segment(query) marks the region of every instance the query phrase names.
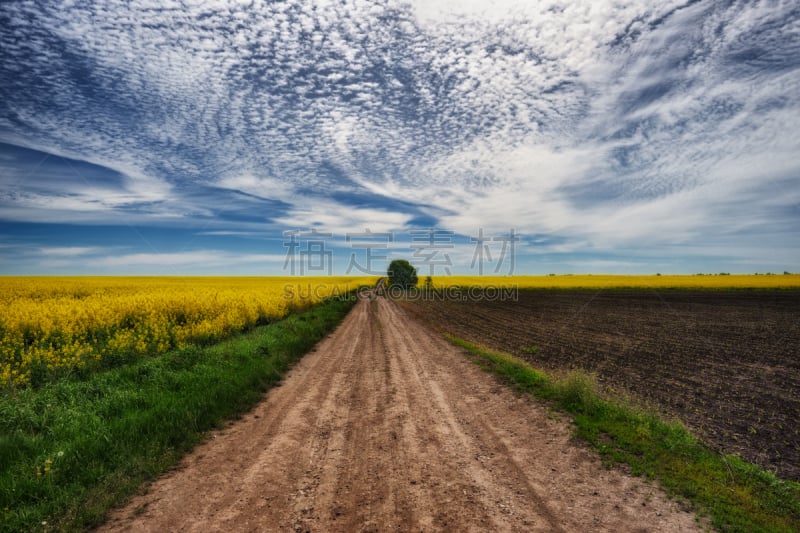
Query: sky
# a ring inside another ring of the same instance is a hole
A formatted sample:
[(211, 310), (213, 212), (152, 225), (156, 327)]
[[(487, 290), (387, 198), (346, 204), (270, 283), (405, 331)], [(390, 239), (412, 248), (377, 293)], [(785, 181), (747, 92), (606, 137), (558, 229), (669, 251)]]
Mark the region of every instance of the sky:
[(392, 258), (407, 258), (424, 274), (670, 273), (800, 271), (800, 5), (795, 1), (611, 1), (413, 0), (405, 2), (352, 0), (222, 1), (7, 1), (0, 3), (0, 274), (301, 275), (380, 273)]

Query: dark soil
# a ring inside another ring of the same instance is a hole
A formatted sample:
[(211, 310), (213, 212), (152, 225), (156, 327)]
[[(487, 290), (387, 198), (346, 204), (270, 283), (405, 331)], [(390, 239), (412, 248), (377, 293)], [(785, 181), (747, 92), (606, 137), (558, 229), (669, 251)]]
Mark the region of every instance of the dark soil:
[(735, 454), (776, 472), (782, 478), (800, 481), (800, 291), (788, 290), (773, 291), (601, 290), (521, 290), (517, 301), (419, 301), (407, 307), (452, 335), (514, 354), (548, 370), (580, 368), (595, 372), (607, 391), (629, 394), (682, 420), (688, 427), (716, 449)]

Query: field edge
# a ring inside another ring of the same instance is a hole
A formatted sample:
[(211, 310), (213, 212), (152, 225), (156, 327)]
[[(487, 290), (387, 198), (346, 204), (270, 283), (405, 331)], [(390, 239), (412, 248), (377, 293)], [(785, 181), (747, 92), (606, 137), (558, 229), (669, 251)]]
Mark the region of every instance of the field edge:
[(548, 402), (551, 407), (570, 416), (575, 426), (575, 434), (599, 453), (605, 464), (626, 464), (633, 473), (656, 481), (672, 496), (687, 502), (700, 516), (707, 515), (719, 531), (800, 531), (800, 483), (779, 479), (771, 473), (736, 456), (718, 454), (694, 437), (678, 422), (668, 421), (658, 414), (633, 405), (602, 397), (593, 375), (583, 371), (575, 371), (557, 378), (533, 367), (522, 359), (446, 334), (449, 341), (465, 350), (465, 354), (476, 364), (519, 391)]
[(279, 382), (288, 370), (340, 323), (357, 301), (353, 293), (327, 301), (275, 323), (260, 327), (208, 347), (188, 347), (78, 380), (61, 380), (38, 389), (29, 389), (0, 399), (0, 415), (10, 415), (0, 428), (0, 531), (42, 530), (47, 531), (80, 531), (101, 524), (109, 511), (156, 477), (171, 468), (212, 430), (248, 411), (263, 398), (264, 393)]

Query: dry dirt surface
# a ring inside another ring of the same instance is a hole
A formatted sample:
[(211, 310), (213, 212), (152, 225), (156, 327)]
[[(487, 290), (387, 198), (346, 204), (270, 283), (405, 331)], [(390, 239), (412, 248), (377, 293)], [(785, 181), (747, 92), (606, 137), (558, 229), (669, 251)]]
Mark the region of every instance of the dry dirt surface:
[(115, 513), (101, 531), (639, 531), (696, 531), (695, 518), (652, 486), (618, 471), (604, 469), (592, 453), (571, 440), (568, 423), (556, 419), (546, 408), (511, 391), (469, 361), (460, 350), (426, 328), (391, 301), (379, 297), (362, 299), (339, 327), (296, 366), (277, 389), (245, 417), (211, 436), (175, 469)]
[(531, 362), (534, 367), (557, 371), (578, 367), (595, 373), (606, 388), (620, 390), (685, 422), (694, 433), (720, 451), (738, 454), (785, 479), (800, 481), (800, 313), (800, 290), (519, 290), (516, 299), (504, 301), (474, 298), (469, 301), (456, 298), (419, 300), (408, 305), (408, 310), (436, 329), (479, 344), (513, 354)]

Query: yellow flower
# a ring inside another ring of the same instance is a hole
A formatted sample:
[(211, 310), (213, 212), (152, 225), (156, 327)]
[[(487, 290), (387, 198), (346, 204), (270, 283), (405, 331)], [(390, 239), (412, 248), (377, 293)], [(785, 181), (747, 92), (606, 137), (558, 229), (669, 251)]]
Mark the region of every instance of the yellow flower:
[(0, 322), (0, 385), (24, 385), (30, 382), (31, 371), (35, 368), (57, 375), (63, 369), (96, 368), (106, 357), (138, 357), (158, 354), (195, 342), (215, 341), (262, 323), (282, 318), (292, 309), (300, 309), (334, 294), (341, 294), (360, 285), (374, 284), (372, 278), (155, 278), (100, 278), (82, 277), (42, 278), (8, 277), (0, 285), (0, 304), (4, 310)]

